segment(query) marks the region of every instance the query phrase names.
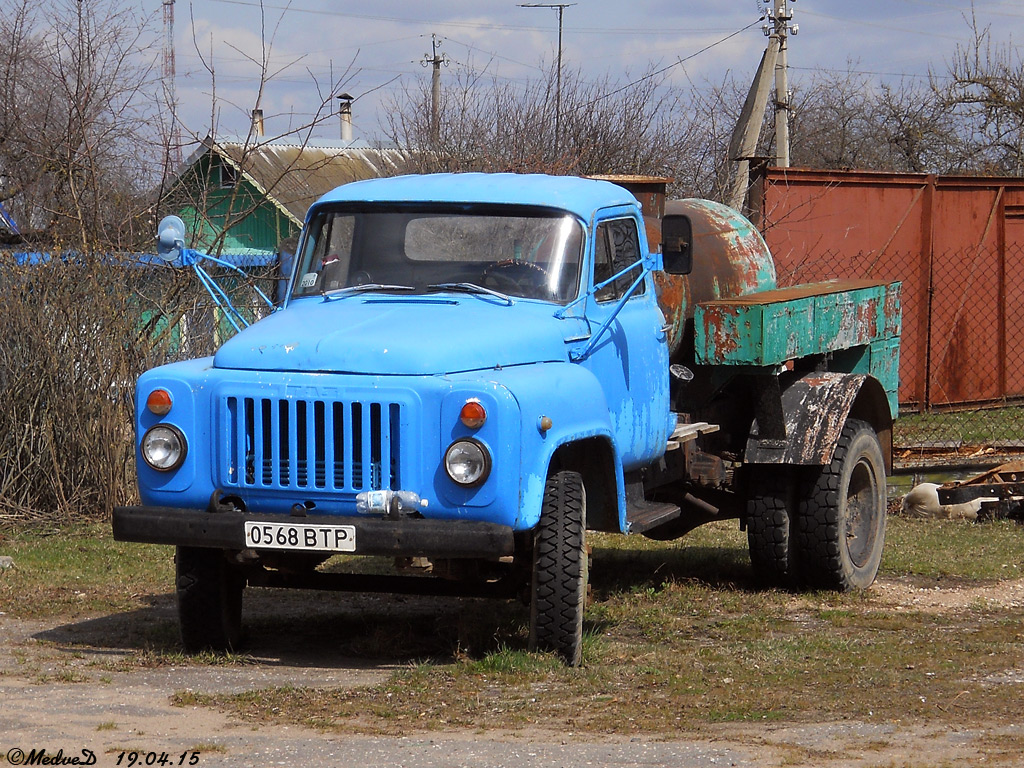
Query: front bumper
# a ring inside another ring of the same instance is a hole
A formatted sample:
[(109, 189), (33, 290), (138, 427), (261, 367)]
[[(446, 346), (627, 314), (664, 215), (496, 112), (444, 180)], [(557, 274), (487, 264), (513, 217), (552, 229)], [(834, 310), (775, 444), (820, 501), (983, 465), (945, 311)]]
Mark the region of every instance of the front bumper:
[(245, 522), (293, 523), (326, 526), (353, 526), (356, 531), (356, 548), (353, 554), (441, 558), (503, 557), (514, 554), (514, 536), (512, 527), (488, 522), (407, 518), (393, 520), (389, 519), (316, 515), (301, 517), (282, 515), (146, 506), (115, 507), (113, 514), (113, 532), (115, 540), (160, 544), (239, 550), (248, 548), (244, 532)]

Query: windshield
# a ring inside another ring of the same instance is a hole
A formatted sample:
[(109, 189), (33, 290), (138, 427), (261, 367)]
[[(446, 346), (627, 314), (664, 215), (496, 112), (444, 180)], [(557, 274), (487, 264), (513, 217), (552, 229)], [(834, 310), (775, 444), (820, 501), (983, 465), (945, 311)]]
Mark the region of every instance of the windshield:
[(516, 206), (435, 206), (429, 207), (363, 206), (322, 210), (311, 220), (304, 239), (292, 291), (292, 297), (317, 295), (362, 285), (408, 286), (412, 292), (422, 293), (477, 286), (512, 297), (535, 298), (566, 304), (577, 296), (584, 229), (578, 220), (562, 211)]

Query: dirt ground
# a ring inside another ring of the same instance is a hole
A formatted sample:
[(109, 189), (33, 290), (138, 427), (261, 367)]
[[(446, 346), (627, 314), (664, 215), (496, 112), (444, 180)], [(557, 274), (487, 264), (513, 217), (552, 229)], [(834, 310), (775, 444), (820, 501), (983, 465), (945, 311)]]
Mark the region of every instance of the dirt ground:
[[(137, 636), (148, 624), (173, 621), (173, 599), (165, 594), (137, 612), (60, 621), (29, 621), (0, 616), (0, 763), (20, 764), (32, 750), (46, 749), (46, 756), (101, 766), (130, 765), (135, 750), (135, 765), (187, 765), (196, 751), (199, 767), (289, 765), (466, 767), (601, 766), (671, 766), (678, 768), (721, 766), (829, 766), (834, 768), (909, 767), (976, 765), (1020, 766), (1024, 759), (999, 743), (1018, 743), (1024, 735), (1024, 722), (993, 723), (985, 728), (966, 729), (953, 722), (925, 727), (859, 722), (754, 725), (716, 724), (667, 740), (661, 736), (612, 738), (540, 731), (411, 733), (401, 738), (322, 733), (297, 727), (253, 726), (208, 708), (172, 706), (171, 696), (184, 690), (200, 693), (238, 692), (276, 686), (356, 687), (384, 681), (394, 667), (336, 658), (327, 643), (292, 643), (285, 637), (249, 647), (250, 664), (225, 666), (118, 665), (121, 660), (138, 652)], [(982, 601), (1024, 610), (1024, 579), (990, 587), (915, 588), (897, 580), (880, 580), (873, 589), (896, 610), (950, 611)], [(1024, 680), (1024, 661), (1005, 676), (1007, 696), (1019, 697)]]

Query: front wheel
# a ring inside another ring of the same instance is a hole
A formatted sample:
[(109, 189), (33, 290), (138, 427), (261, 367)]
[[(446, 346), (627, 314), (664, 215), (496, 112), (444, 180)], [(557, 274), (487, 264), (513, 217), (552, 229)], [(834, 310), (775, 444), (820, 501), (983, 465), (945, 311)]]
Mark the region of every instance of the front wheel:
[(183, 647), (188, 654), (210, 649), (219, 652), (237, 650), (241, 643), (241, 623), (242, 601), (245, 579), (228, 561), (221, 550), (179, 546), (176, 550), (176, 589), (179, 622)]
[(802, 577), (808, 587), (845, 591), (868, 588), (874, 581), (881, 561), (886, 525), (886, 480), (883, 455), (879, 440), (869, 423), (849, 418), (843, 429), (831, 462), (811, 477), (802, 495), (793, 543), (796, 547)]
[(588, 559), (585, 540), (585, 495), (581, 474), (562, 470), (551, 475), (546, 483), (540, 520), (534, 534), (531, 597), (530, 650), (556, 651), (570, 666), (578, 666), (581, 660), (583, 623), (588, 577)]

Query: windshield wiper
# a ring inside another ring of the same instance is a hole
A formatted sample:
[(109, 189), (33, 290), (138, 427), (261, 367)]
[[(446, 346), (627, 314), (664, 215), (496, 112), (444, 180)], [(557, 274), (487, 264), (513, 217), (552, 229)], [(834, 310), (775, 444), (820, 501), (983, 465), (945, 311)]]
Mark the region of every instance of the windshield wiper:
[(324, 291), (321, 294), (326, 301), (336, 298), (341, 298), (347, 295), (373, 291), (382, 292), (396, 291), (403, 292), (415, 291), (413, 286), (372, 283), (358, 285)]
[(456, 283), (446, 283), (432, 284), (427, 286), (429, 290), (444, 290), (477, 294), (483, 294), (492, 296), (505, 301), (510, 307), (514, 303), (511, 297), (498, 291), (470, 282), (458, 282)]

